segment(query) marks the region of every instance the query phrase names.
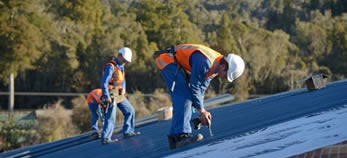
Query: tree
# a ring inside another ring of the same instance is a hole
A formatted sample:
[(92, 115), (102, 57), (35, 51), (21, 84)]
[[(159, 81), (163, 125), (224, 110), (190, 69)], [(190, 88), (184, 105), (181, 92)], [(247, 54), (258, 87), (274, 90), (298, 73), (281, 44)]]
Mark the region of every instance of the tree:
[(26, 9), (26, 8), (30, 7), (30, 3), (23, 0), (16, 0), (12, 1), (4, 1), (2, 5), (0, 10), (2, 13), (0, 16), (1, 25), (0, 23), (0, 67), (3, 69), (0, 73), (0, 80), (4, 81), (4, 83), (7, 83), (9, 74), (13, 73), (16, 77), (18, 73), (23, 72), (29, 69), (34, 69), (33, 63), (40, 58), (42, 53), (40, 49), (43, 47), (43, 38), (39, 28), (32, 24), (29, 19), (28, 14), (36, 14), (36, 13)]
[(291, 56), (290, 51), (297, 49), (293, 44), (289, 42), (289, 35), (282, 31), (277, 30), (273, 32), (270, 32), (262, 29), (254, 28), (250, 28), (248, 32), (245, 36), (242, 42), (245, 50), (244, 58), (246, 63), (249, 70), (248, 78), (251, 85), (257, 86), (250, 92), (261, 93), (266, 93), (264, 92), (272, 93), (280, 91), (286, 88), (282, 83), (279, 84), (275, 82), (283, 73), (285, 68), (288, 67), (291, 62)]
[(347, 62), (347, 21), (346, 19), (347, 15), (344, 15), (344, 16), (336, 18), (336, 22), (334, 23), (334, 27), (332, 31), (331, 37), (330, 37), (333, 43), (333, 52), (329, 58), (326, 58), (325, 63), (330, 67), (331, 67), (333, 73), (342, 74), (346, 75), (347, 73), (346, 66), (347, 68), (346, 60)]
[[(247, 27), (244, 25), (236, 21), (230, 21), (228, 14), (224, 13), (221, 20), (220, 24), (216, 31), (216, 36), (213, 38), (209, 38), (210, 43), (212, 44), (211, 47), (216, 50), (225, 55), (232, 53), (240, 55), (243, 57), (242, 47), (239, 43), (243, 37), (243, 33), (247, 31)], [(239, 92), (238, 91), (239, 97), (239, 99), (244, 99), (245, 96), (248, 96), (248, 89), (243, 87), (248, 87), (247, 80), (246, 78), (245, 82), (236, 82), (235, 87)], [(230, 84), (226, 81), (219, 80), (215, 85), (214, 83), (214, 85), (219, 88), (216, 89), (217, 93), (224, 93), (228, 91), (230, 92), (232, 91), (228, 90)]]
[(214, 47), (224, 54), (227, 55), (225, 54), (233, 52), (235, 53), (239, 53), (239, 51), (237, 51), (235, 52), (237, 45), (236, 46), (234, 35), (232, 34), (232, 30), (234, 29), (232, 25), (228, 15), (227, 14), (223, 14), (220, 26), (217, 30), (217, 34), (216, 45), (212, 47)]
[(268, 16), (269, 16), (269, 20), (268, 18), (266, 26), (269, 30), (281, 29), (290, 34), (294, 33), (295, 25), (295, 21), (297, 13), (297, 11), (295, 7), (295, 2), (291, 0), (283, 0), (283, 2), (281, 1), (283, 4), (284, 5), (283, 10), (276, 9), (272, 10), (270, 10)]
[(327, 30), (320, 25), (322, 23), (320, 23), (319, 23), (297, 22), (296, 31), (296, 36), (293, 36), (293, 40), (296, 45), (302, 50), (302, 54), (306, 59), (311, 58), (318, 61), (321, 60), (331, 52), (331, 45), (328, 40), (328, 34)]
[(149, 42), (153, 42), (158, 43), (160, 40), (160, 29), (162, 25), (166, 23), (170, 20), (167, 16), (167, 9), (163, 3), (159, 1), (153, 0), (143, 0), (135, 4), (136, 8), (135, 7), (134, 11), (136, 14), (136, 21), (139, 22), (145, 31)]
[(159, 48), (163, 49), (171, 45), (182, 43), (201, 43), (203, 38), (202, 34), (197, 27), (197, 26), (189, 21), (188, 17), (184, 11), (185, 6), (182, 0), (167, 1), (161, 2), (150, 0), (146, 0), (139, 2), (137, 11), (136, 9), (137, 18), (136, 20), (141, 23), (146, 33), (149, 42), (153, 42), (157, 43)]

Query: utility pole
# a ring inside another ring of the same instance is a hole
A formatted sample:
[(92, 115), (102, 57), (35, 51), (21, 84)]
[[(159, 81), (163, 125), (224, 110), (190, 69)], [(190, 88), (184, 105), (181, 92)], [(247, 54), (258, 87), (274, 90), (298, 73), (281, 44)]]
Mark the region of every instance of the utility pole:
[(9, 119), (11, 118), (13, 114), (14, 104), (14, 78), (13, 73), (10, 74), (9, 87), (9, 106), (8, 104)]

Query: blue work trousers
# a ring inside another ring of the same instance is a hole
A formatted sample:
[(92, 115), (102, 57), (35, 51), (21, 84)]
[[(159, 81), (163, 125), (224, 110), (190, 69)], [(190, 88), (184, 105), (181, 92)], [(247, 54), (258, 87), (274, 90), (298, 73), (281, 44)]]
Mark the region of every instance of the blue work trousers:
[(105, 140), (111, 140), (111, 135), (112, 137), (114, 126), (115, 128), (116, 110), (117, 110), (116, 105), (117, 105), (119, 109), (120, 109), (124, 116), (124, 123), (122, 132), (125, 133), (133, 133), (135, 128), (135, 111), (134, 109), (127, 99), (126, 99), (121, 102), (117, 104), (115, 103), (111, 104), (107, 109), (104, 114), (105, 118), (104, 120), (105, 120), (103, 129), (102, 133), (101, 138)]
[[(173, 115), (170, 132), (170, 135), (174, 135), (182, 133), (191, 133), (192, 131), (191, 127), (190, 122), (192, 115), (192, 95), (189, 87), (185, 78), (184, 72), (179, 69), (177, 70), (177, 64), (175, 63), (170, 63), (172, 64), (168, 64), (165, 68), (161, 70), (161, 73), (168, 87), (168, 90), (172, 100), (173, 106)], [(177, 81), (174, 88), (172, 92), (171, 90), (173, 82), (173, 81)]]
[(135, 127), (135, 111), (133, 107), (127, 99), (126, 99), (121, 102), (117, 104), (119, 109), (120, 109), (124, 116), (123, 130), (121, 131), (124, 133), (134, 133)]
[(91, 125), (91, 129), (94, 130), (98, 131), (99, 130), (98, 125), (98, 119), (101, 118), (102, 120), (101, 116), (98, 115), (101, 113), (101, 110), (99, 106), (96, 102), (94, 102), (89, 104), (88, 104), (90, 112), (91, 112), (91, 119), (90, 123)]

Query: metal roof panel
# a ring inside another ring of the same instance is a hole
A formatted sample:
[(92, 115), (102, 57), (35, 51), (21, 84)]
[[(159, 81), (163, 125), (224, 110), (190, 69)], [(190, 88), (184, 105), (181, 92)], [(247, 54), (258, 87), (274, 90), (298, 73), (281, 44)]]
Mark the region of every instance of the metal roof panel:
[(319, 112), (342, 106), (347, 104), (347, 81), (345, 80), (329, 84), (326, 88), (310, 92), (305, 89), (300, 89), (292, 91), (281, 93), (275, 95), (233, 104), (229, 104), (222, 107), (215, 108), (210, 110), (213, 116), (212, 124), (212, 128), (215, 136), (210, 137), (206, 127), (199, 131), (205, 136), (205, 140), (200, 143), (191, 145), (173, 150), (168, 150), (167, 136), (170, 126), (170, 120), (166, 121), (160, 121), (136, 128), (142, 133), (141, 136), (124, 139), (119, 135), (114, 136), (121, 139), (119, 142), (107, 145), (101, 145), (99, 140), (91, 140), (82, 135), (75, 137), (66, 139), (56, 142), (21, 149), (1, 154), (0, 156), (11, 156), (25, 152), (30, 152), (26, 155), (56, 158), (66, 158), (71, 157), (76, 158), (83, 157), (124, 157), (128, 158), (143, 157), (162, 157), (201, 146), (221, 141), (226, 138), (241, 136), (250, 131), (265, 129), (270, 126), (296, 119), (304, 116), (308, 116)]

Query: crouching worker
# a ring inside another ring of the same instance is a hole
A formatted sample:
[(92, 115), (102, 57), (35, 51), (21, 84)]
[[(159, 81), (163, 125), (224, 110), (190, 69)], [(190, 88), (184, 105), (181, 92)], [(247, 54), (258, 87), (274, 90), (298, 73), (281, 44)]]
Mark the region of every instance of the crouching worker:
[(170, 132), (168, 138), (169, 148), (172, 149), (197, 142), (203, 140), (203, 134), (191, 135), (192, 131), (190, 123), (192, 112), (192, 105), (199, 113), (200, 120), (203, 125), (210, 126), (210, 124), (212, 117), (211, 113), (206, 110), (203, 105), (204, 95), (207, 88), (212, 79), (217, 76), (222, 79), (228, 80), (230, 82), (239, 77), (240, 77), (244, 70), (245, 65), (243, 60), (239, 55), (231, 54), (224, 56), (212, 49), (202, 45), (192, 44), (181, 44), (159, 51), (155, 52), (157, 65), (168, 87), (168, 90), (172, 100), (173, 106), (173, 115)]
[(91, 114), (91, 118), (90, 122), (91, 126), (91, 130), (94, 131), (91, 136), (97, 139), (98, 138), (100, 138), (100, 133), (98, 124), (98, 120), (100, 120), (100, 122), (103, 126), (104, 120), (104, 118), (102, 114), (102, 111), (104, 111), (106, 107), (102, 104), (101, 99), (102, 95), (102, 91), (100, 88), (92, 90), (89, 94), (88, 92), (87, 101)]
[(103, 130), (101, 134), (101, 144), (108, 144), (119, 140), (116, 139), (111, 139), (115, 125), (117, 105), (119, 109), (120, 109), (124, 116), (124, 121), (123, 130), (122, 130), (124, 138), (127, 138), (140, 135), (140, 132), (135, 132), (135, 111), (133, 107), (129, 102), (125, 96), (126, 83), (125, 78), (124, 65), (131, 62), (132, 54), (131, 50), (126, 47), (119, 49), (118, 57), (113, 59), (110, 63), (106, 63), (104, 67), (103, 77), (101, 81), (102, 97), (103, 98), (102, 102), (107, 105), (107, 107), (104, 113), (104, 119), (105, 117), (104, 123)]
[(103, 123), (103, 119), (102, 119), (100, 106), (101, 102), (102, 90), (100, 89), (95, 89), (88, 93), (87, 100), (90, 112), (91, 112), (91, 118), (90, 125), (91, 123), (91, 128), (94, 132), (92, 134), (93, 137), (96, 138), (100, 138), (99, 130), (98, 126), (98, 122), (99, 118), (100, 118), (102, 125)]

